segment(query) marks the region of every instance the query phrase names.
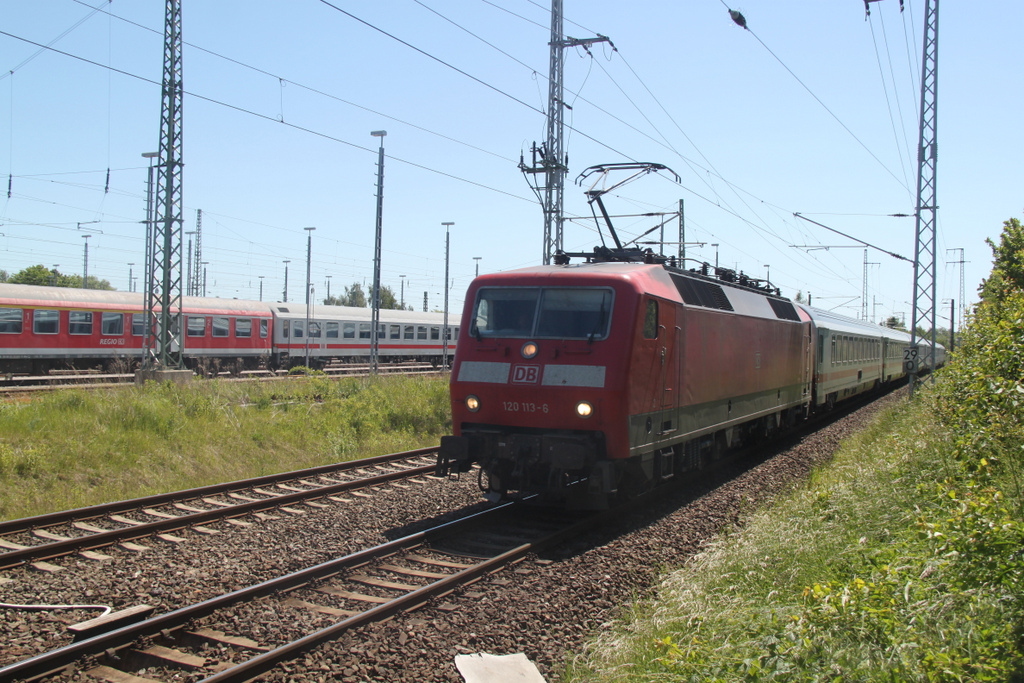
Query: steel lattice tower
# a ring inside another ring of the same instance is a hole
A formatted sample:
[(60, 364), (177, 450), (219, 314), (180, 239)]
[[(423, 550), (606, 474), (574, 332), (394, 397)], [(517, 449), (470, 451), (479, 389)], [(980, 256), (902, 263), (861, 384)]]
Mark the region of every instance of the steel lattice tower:
[[(912, 306), (911, 346), (908, 371), (911, 395), (917, 380), (921, 363), (933, 366), (937, 324), (936, 298), (937, 294), (936, 271), (937, 262), (936, 243), (936, 224), (937, 204), (936, 191), (937, 131), (937, 72), (938, 0), (926, 0), (925, 7), (918, 159), (917, 203), (915, 221), (914, 292)], [(918, 327), (931, 330), (931, 344), (921, 354), (918, 342)]]
[(155, 328), (144, 355), (144, 365), (149, 368), (182, 369), (184, 345), (183, 322), (181, 317), (182, 299), (182, 104), (183, 98), (181, 16), (180, 0), (167, 0), (165, 8), (165, 29), (158, 176), (152, 235), (151, 283), (147, 290), (146, 315)]
[(542, 264), (549, 265), (554, 254), (563, 249), (563, 233), (564, 179), (568, 169), (564, 148), (564, 50), (568, 47), (581, 47), (585, 49), (597, 42), (611, 42), (606, 36), (585, 39), (563, 38), (563, 0), (552, 0), (551, 18), (549, 76), (549, 94), (547, 114), (547, 143), (539, 149), (534, 144), (533, 153), (533, 165), (528, 168), (522, 160), (519, 167), (527, 175), (543, 174), (546, 180), (543, 187), (532, 185), (542, 204), (544, 219)]

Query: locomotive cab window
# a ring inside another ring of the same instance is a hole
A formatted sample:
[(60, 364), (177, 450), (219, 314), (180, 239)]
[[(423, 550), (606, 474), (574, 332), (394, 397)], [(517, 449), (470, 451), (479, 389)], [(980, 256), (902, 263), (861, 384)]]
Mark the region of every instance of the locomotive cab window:
[(0, 308), (0, 334), (18, 334), (22, 333), (24, 316), (23, 309), (15, 308)]
[(54, 310), (35, 310), (33, 317), (33, 332), (36, 334), (57, 334), (59, 331), (59, 312)]
[(602, 339), (607, 336), (611, 314), (612, 290), (601, 288), (578, 288), (548, 287), (544, 288), (483, 288), (478, 292), (470, 334), (476, 337), (534, 337), (572, 339)]
[(649, 300), (646, 305), (645, 315), (643, 325), (643, 337), (646, 339), (656, 339), (658, 336), (658, 302), (654, 300)]
[(73, 335), (91, 335), (93, 331), (93, 313), (82, 311), (69, 311), (69, 333)]

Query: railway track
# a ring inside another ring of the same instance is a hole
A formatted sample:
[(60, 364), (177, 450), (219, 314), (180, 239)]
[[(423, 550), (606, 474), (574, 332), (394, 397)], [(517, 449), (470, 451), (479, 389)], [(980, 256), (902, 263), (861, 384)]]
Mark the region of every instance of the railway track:
[[(525, 558), (531, 552), (577, 535), (621, 511), (585, 515), (561, 513), (529, 506), (521, 501), (467, 515), (453, 521), (270, 580), (154, 616), (148, 616), (145, 604), (76, 625), (74, 643), (1, 668), (0, 681), (33, 680), (60, 670), (66, 675), (82, 672), (95, 679), (110, 681), (163, 681), (187, 679), (221, 683), (248, 680), (306, 652), (348, 630), (415, 609)], [(253, 631), (254, 621), (243, 614), (255, 604), (263, 614), (285, 615), (282, 620), (289, 624), (287, 639), (278, 638), (279, 642), (265, 642)]]
[(265, 515), (274, 510), (295, 514), (296, 509), (289, 506), (323, 507), (334, 502), (344, 502), (347, 491), (358, 496), (361, 489), (433, 473), (436, 446), (250, 479), (14, 520), (0, 522), (0, 569), (44, 561), (76, 553), (91, 559), (106, 559), (97, 549), (119, 544), (132, 550), (132, 542), (155, 535), (173, 542), (172, 532), (189, 529), (206, 535), (220, 532), (205, 525), (221, 521), (240, 526), (249, 525), (240, 517)]
[[(133, 386), (135, 381), (135, 373), (107, 373), (81, 372), (38, 376), (20, 375), (0, 376), (0, 395), (28, 394), (52, 391), (70, 387), (92, 389), (115, 386)], [(208, 377), (233, 382), (270, 382), (295, 377), (283, 372), (278, 373), (267, 370), (244, 371), (239, 377), (225, 371)], [(397, 363), (379, 365), (378, 374), (399, 374), (408, 375), (431, 374), (439, 372), (437, 367), (429, 363)], [(341, 363), (328, 366), (321, 371), (329, 377), (362, 377), (372, 374), (371, 366), (367, 364), (356, 364)]]

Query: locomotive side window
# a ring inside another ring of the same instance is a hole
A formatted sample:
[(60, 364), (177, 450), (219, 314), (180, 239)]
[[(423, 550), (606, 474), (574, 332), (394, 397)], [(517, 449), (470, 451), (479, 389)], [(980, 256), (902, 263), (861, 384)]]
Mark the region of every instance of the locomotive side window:
[(228, 317), (217, 316), (212, 318), (212, 337), (228, 337), (230, 334), (230, 323)]
[(206, 332), (206, 320), (205, 316), (187, 316), (187, 336), (192, 337), (204, 337)]
[(0, 308), (0, 334), (18, 334), (22, 333), (24, 313), (23, 309), (9, 308)]
[(36, 334), (57, 334), (59, 331), (59, 312), (52, 310), (35, 310), (33, 318), (33, 332)]
[(646, 305), (645, 317), (643, 327), (643, 337), (646, 339), (656, 339), (658, 335), (658, 302), (654, 300), (649, 300)]
[(343, 338), (348, 339), (355, 339), (355, 323), (347, 322), (343, 324)]
[(122, 336), (124, 333), (124, 314), (118, 313), (111, 313), (103, 312), (101, 318), (101, 334), (105, 336)]
[(238, 318), (235, 322), (235, 336), (238, 338), (249, 338), (252, 334), (252, 318)]
[(91, 335), (93, 330), (93, 312), (71, 311), (69, 314), (69, 333), (73, 335)]

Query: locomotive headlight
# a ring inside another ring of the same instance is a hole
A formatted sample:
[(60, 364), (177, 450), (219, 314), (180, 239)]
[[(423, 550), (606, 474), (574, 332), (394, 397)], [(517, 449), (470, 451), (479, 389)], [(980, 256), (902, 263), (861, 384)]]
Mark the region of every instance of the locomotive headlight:
[(465, 404), (467, 408), (470, 412), (477, 412), (480, 407), (480, 402), (477, 396), (472, 395), (468, 395), (465, 400)]
[(591, 416), (593, 412), (593, 408), (592, 404), (586, 401), (580, 401), (576, 406), (576, 412), (580, 417), (587, 418)]
[(521, 354), (524, 358), (528, 359), (532, 358), (538, 354), (539, 348), (536, 343), (531, 341), (524, 344), (521, 350)]

